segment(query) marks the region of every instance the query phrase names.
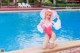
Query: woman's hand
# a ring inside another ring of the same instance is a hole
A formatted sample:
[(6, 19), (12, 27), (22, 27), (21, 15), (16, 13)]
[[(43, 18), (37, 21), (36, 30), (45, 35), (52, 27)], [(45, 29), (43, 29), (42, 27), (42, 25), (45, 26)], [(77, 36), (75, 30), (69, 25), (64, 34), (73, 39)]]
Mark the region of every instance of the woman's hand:
[(57, 16), (55, 17), (59, 19), (59, 15), (55, 15)]

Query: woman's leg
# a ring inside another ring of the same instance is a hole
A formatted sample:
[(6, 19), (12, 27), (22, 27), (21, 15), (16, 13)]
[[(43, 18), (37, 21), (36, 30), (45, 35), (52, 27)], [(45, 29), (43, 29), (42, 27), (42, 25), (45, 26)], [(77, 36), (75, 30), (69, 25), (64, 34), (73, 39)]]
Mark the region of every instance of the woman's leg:
[(49, 48), (51, 49), (57, 46), (57, 42), (56, 39), (53, 43), (49, 43)]
[(43, 49), (47, 49), (49, 41), (49, 38), (47, 34), (46, 33), (43, 44)]
[(49, 48), (53, 48), (57, 46), (57, 42), (55, 33), (53, 31), (52, 36), (49, 42)]

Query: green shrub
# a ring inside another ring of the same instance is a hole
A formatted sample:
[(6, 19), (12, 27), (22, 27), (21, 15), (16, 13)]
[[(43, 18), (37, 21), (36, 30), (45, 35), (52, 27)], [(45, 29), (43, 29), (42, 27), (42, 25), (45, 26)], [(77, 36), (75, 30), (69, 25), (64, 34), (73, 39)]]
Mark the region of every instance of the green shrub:
[(65, 7), (67, 5), (65, 4), (59, 3), (58, 2), (57, 7)]
[(48, 6), (53, 6), (53, 3), (49, 1), (47, 1), (43, 3), (43, 5)]
[(66, 4), (66, 6), (72, 7), (76, 7), (80, 6), (80, 4), (77, 4), (74, 3), (70, 4)]
[(40, 3), (40, 0), (35, 0), (36, 3)]
[(8, 6), (8, 0), (2, 0), (2, 6)]
[[(62, 3), (58, 3), (57, 6), (58, 7), (67, 7), (65, 6), (70, 7), (79, 7), (80, 5), (80, 4), (70, 3), (65, 3), (67, 4)], [(55, 6), (56, 6), (56, 5), (55, 4)]]
[(2, 6), (8, 6), (8, 3), (3, 3)]
[(18, 3), (22, 3), (24, 1), (20, 0), (18, 2)]
[(34, 5), (34, 3), (29, 3), (30, 5)]
[(8, 3), (8, 0), (2, 0), (3, 3)]
[(29, 3), (34, 3), (34, 0), (29, 0)]

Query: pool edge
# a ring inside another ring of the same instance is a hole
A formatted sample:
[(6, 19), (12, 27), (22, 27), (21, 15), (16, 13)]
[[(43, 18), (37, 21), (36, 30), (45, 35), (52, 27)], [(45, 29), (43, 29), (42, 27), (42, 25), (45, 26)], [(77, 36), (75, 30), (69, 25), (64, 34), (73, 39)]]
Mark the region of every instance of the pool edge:
[(41, 47), (31, 48), (19, 50), (7, 52), (2, 52), (5, 53), (38, 53), (47, 52), (51, 53), (49, 52), (55, 52), (68, 49), (73, 48), (75, 48), (80, 47), (80, 40), (75, 40), (77, 41), (72, 41), (64, 43), (63, 43), (59, 45), (53, 49), (42, 50)]
[[(14, 10), (16, 11), (0, 11), (0, 13), (4, 13), (11, 12), (39, 12), (41, 10), (18, 10), (20, 11)], [(80, 11), (80, 9), (57, 9), (59, 10), (55, 10), (58, 11)]]

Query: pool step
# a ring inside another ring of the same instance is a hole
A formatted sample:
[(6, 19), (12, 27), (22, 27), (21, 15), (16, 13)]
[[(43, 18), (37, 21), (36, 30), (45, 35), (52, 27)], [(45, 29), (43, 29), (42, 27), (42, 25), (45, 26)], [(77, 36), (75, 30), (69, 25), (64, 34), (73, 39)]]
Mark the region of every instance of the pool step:
[(65, 50), (58, 51), (56, 52), (51, 52), (54, 53), (80, 53), (80, 47), (76, 47), (78, 48), (72, 48)]
[[(71, 49), (76, 48), (80, 48), (80, 40), (75, 40), (77, 41), (72, 41), (60, 44), (56, 47), (52, 49), (48, 49), (44, 50), (40, 47), (31, 48), (19, 50), (7, 52), (3, 52), (6, 53), (44, 53), (42, 52), (49, 53), (53, 53), (51, 52), (55, 53), (58, 52)], [(62, 53), (63, 52), (61, 52), (61, 53)]]
[(60, 44), (56, 47), (52, 49), (48, 49), (43, 51), (44, 52), (48, 52), (49, 53), (53, 52), (57, 53), (55, 52), (66, 50), (74, 48), (80, 48), (80, 40), (75, 40), (77, 41), (72, 41)]

